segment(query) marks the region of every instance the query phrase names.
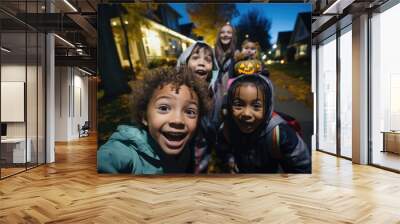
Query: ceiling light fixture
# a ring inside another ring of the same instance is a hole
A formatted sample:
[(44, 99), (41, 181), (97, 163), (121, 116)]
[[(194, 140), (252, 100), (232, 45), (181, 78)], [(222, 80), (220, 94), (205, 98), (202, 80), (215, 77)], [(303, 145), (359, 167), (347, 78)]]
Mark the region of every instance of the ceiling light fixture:
[(346, 8), (354, 2), (356, 1), (354, 0), (336, 0), (321, 14), (326, 15), (338, 15), (342, 14), (344, 9)]
[(341, 0), (337, 0), (325, 10), (324, 11), (322, 14), (326, 14), (331, 13), (330, 11), (336, 7), (337, 7), (337, 6), (340, 1)]
[(93, 74), (85, 70), (78, 67), (78, 71), (79, 70), (84, 73), (90, 76), (94, 75)]
[(65, 4), (67, 4), (74, 12), (78, 12), (78, 10), (69, 2), (67, 1), (69, 0), (63, 0)]
[(4, 47), (1, 47), (1, 51), (3, 51), (7, 53), (10, 53), (12, 51)]
[(75, 45), (74, 45), (70, 42), (60, 36), (56, 34), (53, 35), (68, 45), (73, 48), (75, 48)]

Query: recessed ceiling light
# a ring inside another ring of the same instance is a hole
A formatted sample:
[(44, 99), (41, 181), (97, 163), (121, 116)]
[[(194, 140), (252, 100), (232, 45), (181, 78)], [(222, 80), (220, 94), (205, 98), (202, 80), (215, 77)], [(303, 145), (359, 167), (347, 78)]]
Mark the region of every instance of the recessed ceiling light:
[(53, 35), (71, 47), (75, 48), (75, 45), (74, 45), (65, 39), (60, 36), (56, 34)]
[(1, 47), (1, 51), (3, 51), (7, 53), (10, 53), (12, 51), (4, 47)]
[(79, 70), (85, 74), (89, 75), (89, 76), (93, 75), (93, 74), (83, 69), (78, 67), (78, 71)]
[(69, 0), (63, 0), (65, 4), (66, 3), (73, 11), (78, 12), (78, 10), (69, 2), (67, 1)]

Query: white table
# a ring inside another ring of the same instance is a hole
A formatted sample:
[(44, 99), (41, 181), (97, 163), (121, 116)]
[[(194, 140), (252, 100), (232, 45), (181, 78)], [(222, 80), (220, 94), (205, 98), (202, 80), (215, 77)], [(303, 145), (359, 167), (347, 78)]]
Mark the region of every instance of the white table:
[(8, 138), (4, 139), (1, 139), (2, 151), (3, 152), (10, 150), (10, 146), (11, 147), (12, 153), (12, 163), (20, 163), (31, 162), (31, 148), (32, 142), (30, 138), (26, 138), (28, 143), (25, 152), (25, 144), (26, 146), (25, 138)]

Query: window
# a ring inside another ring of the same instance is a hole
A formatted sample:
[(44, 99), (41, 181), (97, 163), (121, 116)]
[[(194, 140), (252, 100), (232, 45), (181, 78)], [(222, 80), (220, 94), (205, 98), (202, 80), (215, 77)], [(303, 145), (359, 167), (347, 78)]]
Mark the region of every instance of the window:
[(318, 51), (318, 109), (318, 140), (317, 149), (332, 153), (336, 153), (336, 74), (336, 36), (334, 35), (319, 46)]
[(351, 26), (350, 26), (342, 32), (340, 39), (340, 150), (341, 156), (352, 158), (352, 35)]
[(300, 44), (299, 51), (299, 55), (302, 56), (306, 55), (307, 53), (307, 44), (302, 44), (301, 46)]
[(145, 29), (143, 40), (145, 47), (147, 55), (148, 56), (153, 57), (162, 56), (161, 47), (161, 40), (157, 31), (149, 29)]
[[(2, 133), (2, 138), (0, 146), (0, 179), (45, 163), (45, 68), (45, 64), (46, 54), (45, 49), (46, 41), (45, 34), (33, 28), (28, 27), (14, 18), (0, 12), (0, 18), (10, 21), (12, 25), (2, 24), (0, 31), (0, 44), (1, 48), (0, 67), (0, 86), (2, 97), (12, 94), (18, 95), (15, 107), (18, 111), (14, 111), (15, 114), (20, 116), (11, 116), (12, 120), (2, 117), (0, 123), (7, 126), (7, 133)], [(46, 2), (42, 1), (37, 1), (33, 2), (19, 2), (18, 7), (19, 5), (22, 17), (24, 13), (41, 13), (41, 6)], [(8, 106), (4, 106), (4, 101), (0, 105), (1, 114), (8, 114), (13, 113)], [(21, 99), (24, 102), (18, 103)]]
[(372, 163), (378, 165), (393, 169), (400, 170), (400, 156), (387, 150), (384, 144), (384, 132), (388, 132), (400, 130), (400, 105), (399, 101), (400, 89), (400, 64), (398, 60), (398, 55), (400, 51), (400, 46), (398, 42), (400, 35), (397, 28), (400, 20), (400, 3), (379, 14), (374, 14), (371, 20), (371, 95), (370, 103), (371, 107), (370, 115), (371, 123), (372, 159)]

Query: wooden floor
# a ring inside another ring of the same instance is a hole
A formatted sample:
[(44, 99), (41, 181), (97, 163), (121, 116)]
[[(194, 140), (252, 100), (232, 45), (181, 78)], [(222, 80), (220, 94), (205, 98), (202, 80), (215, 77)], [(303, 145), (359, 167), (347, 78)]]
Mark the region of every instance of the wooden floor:
[(1, 170), (0, 169), (1, 174), (1, 178), (4, 178), (18, 173), (26, 171), (28, 169), (32, 169), (38, 166), (36, 165), (38, 164), (29, 164), (28, 162), (27, 167), (25, 167), (25, 164), (18, 164), (18, 167), (12, 167), (0, 168)]
[(98, 175), (96, 171), (96, 143), (94, 137), (67, 144), (57, 144), (56, 163), (39, 167), (0, 181), (0, 223), (178, 223), (375, 223), (400, 223), (400, 175), (368, 166), (352, 165), (350, 161), (341, 159), (319, 152), (313, 152), (313, 175), (248, 175), (226, 176), (180, 176), (146, 177)]
[(19, 168), (0, 168), (1, 170), (1, 178), (3, 178), (17, 173), (25, 171), (26, 170), (25, 166), (24, 168), (17, 167)]
[(400, 170), (400, 154), (398, 154), (390, 152), (383, 152), (376, 150), (373, 155), (373, 163), (379, 165), (393, 169), (398, 170)]

